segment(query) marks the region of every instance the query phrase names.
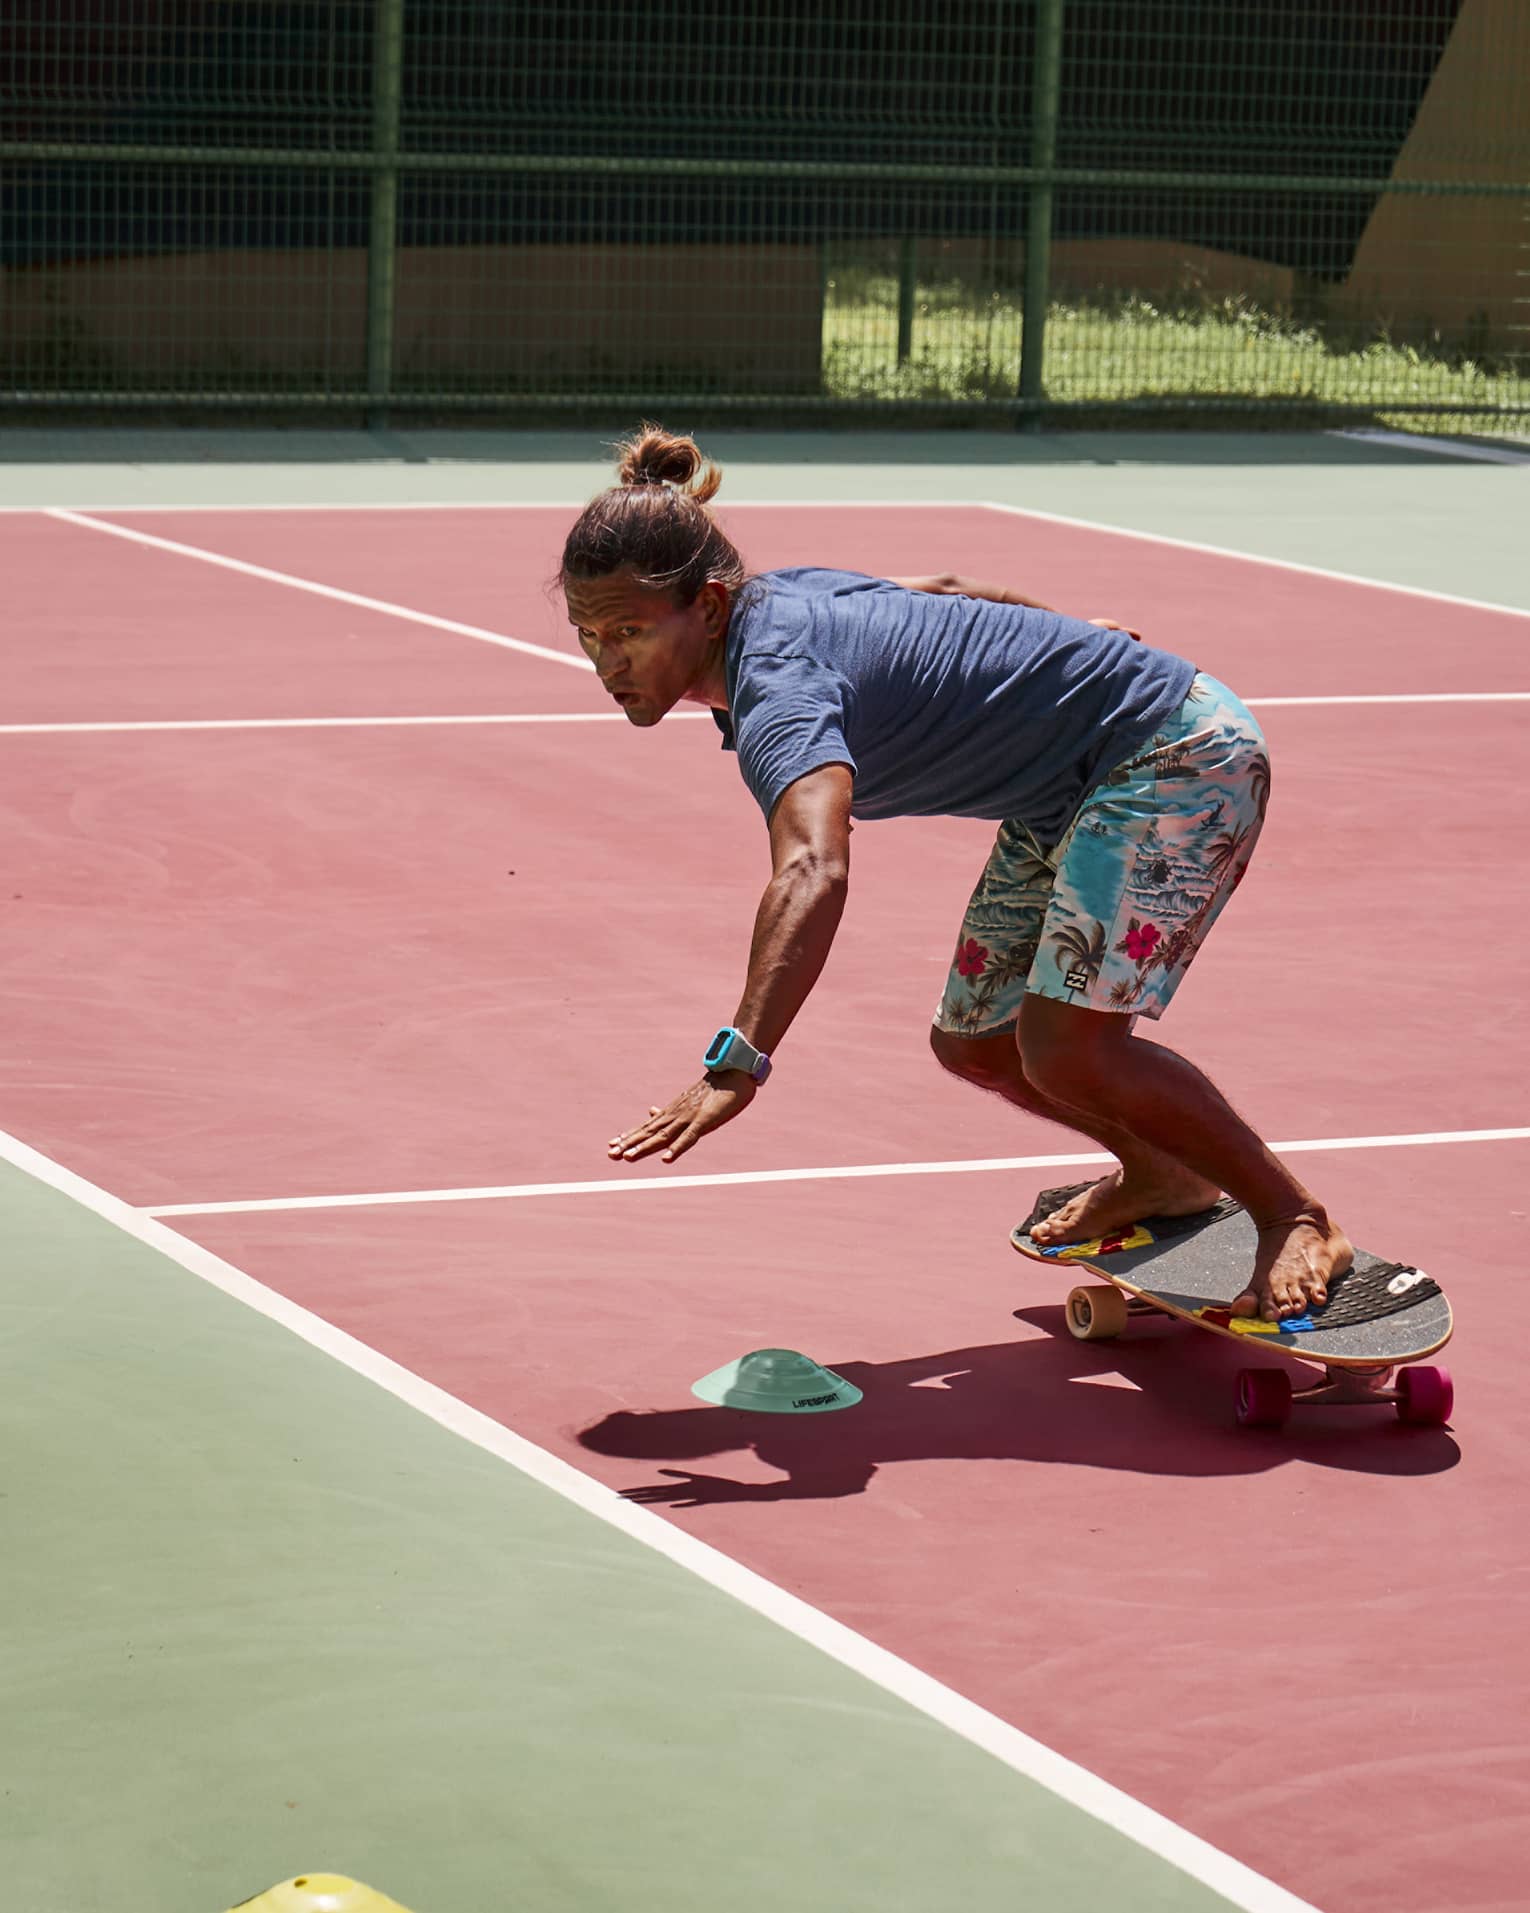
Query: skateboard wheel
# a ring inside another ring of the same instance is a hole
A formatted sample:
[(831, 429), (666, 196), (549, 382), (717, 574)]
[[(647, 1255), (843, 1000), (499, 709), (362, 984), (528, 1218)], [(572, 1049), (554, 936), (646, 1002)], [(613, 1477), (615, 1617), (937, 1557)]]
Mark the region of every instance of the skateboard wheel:
[(1121, 1291), (1109, 1285), (1075, 1287), (1069, 1294), (1066, 1305), (1067, 1324), (1071, 1334), (1081, 1340), (1109, 1339), (1121, 1334), (1127, 1325), (1128, 1317), (1127, 1298)]
[(1417, 1365), (1401, 1367), (1396, 1376), (1396, 1405), (1400, 1420), (1408, 1424), (1438, 1426), (1447, 1423), (1453, 1408), (1453, 1384), (1449, 1371), (1442, 1367)]
[(1281, 1427), (1288, 1420), (1292, 1403), (1291, 1379), (1282, 1370), (1266, 1368), (1240, 1370), (1236, 1379), (1236, 1421), (1242, 1427)]

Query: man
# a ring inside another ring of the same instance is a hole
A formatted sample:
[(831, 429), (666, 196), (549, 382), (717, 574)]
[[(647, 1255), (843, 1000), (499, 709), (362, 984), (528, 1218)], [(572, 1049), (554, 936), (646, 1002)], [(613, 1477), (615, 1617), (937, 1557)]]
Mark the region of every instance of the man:
[(953, 577), (892, 581), (812, 568), (750, 576), (706, 506), (721, 479), (692, 443), (650, 427), (623, 448), (620, 483), (590, 504), (567, 538), (560, 581), (581, 643), (631, 724), (650, 727), (683, 699), (711, 707), (768, 824), (773, 870), (756, 918), (744, 991), (696, 1081), (607, 1145), (612, 1159), (673, 1161), (751, 1104), (785, 1033), (820, 974), (846, 901), (851, 818), (948, 813), (995, 819), (1000, 833), (966, 915), (931, 1041), (943, 1066), (1030, 1111), (1095, 1137), (1121, 1166), (1031, 1229), (1045, 1245), (1092, 1239), (1151, 1214), (1196, 1213), (1227, 1192), (1246, 1207), (1259, 1230), (1255, 1269), (1233, 1309), (1275, 1321), (1319, 1304), (1352, 1258), (1350, 1241), (1193, 1063), (1135, 1034), (1137, 1016), (1157, 1018), (1248, 864), (1269, 798), (1269, 762), (1256, 720), (1225, 686), (1104, 620), (1091, 624), (1063, 617), (1004, 588)]

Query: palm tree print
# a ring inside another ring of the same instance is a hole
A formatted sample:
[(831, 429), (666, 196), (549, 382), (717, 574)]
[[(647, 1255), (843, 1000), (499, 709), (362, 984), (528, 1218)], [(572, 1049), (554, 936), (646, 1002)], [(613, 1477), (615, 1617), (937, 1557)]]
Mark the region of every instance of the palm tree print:
[(1033, 938), (1009, 946), (991, 959), (984, 977), (985, 985), (991, 979), (995, 990), (1025, 978), (1033, 966), (1039, 947), (1039, 939)]
[(1249, 781), (1261, 824), (1265, 816), (1271, 792), (1271, 768), (1268, 755), (1260, 751), (1250, 760)]
[(970, 997), (954, 996), (949, 992), (942, 1006), (941, 1014), (943, 1025), (958, 1034), (975, 1033), (983, 1021), (988, 1005), (987, 1001), (980, 994)]
[(1075, 925), (1065, 925), (1053, 934), (1052, 941), (1059, 969), (1063, 971), (1065, 983), (1070, 991), (1087, 990), (1097, 978), (1106, 953), (1106, 933), (1103, 925), (1094, 921), (1088, 933)]
[(1235, 866), (1251, 834), (1250, 826), (1239, 829), (1223, 832), (1213, 839), (1207, 847), (1206, 873), (1215, 878), (1219, 878), (1231, 867)]

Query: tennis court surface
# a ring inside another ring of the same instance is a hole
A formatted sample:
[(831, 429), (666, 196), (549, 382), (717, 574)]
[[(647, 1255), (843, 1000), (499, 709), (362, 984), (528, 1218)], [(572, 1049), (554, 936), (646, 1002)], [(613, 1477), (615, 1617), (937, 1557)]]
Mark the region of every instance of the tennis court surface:
[[(1114, 615), (1228, 681), (1255, 706), (1272, 742), (1275, 799), (1252, 870), (1161, 1031), (1205, 1067), (1365, 1245), (1433, 1272), (1456, 1307), (1451, 1426), (1407, 1429), (1379, 1412), (1316, 1411), (1276, 1434), (1233, 1427), (1231, 1343), (1155, 1330), (1099, 1346), (1066, 1335), (1063, 1277), (1013, 1256), (1004, 1238), (1040, 1188), (1087, 1175), (1092, 1146), (942, 1076), (925, 1035), (989, 827), (945, 819), (857, 827), (849, 910), (827, 970), (753, 1108), (673, 1168), (611, 1165), (605, 1139), (680, 1088), (736, 1000), (767, 855), (757, 813), (704, 715), (636, 733), (608, 713), (549, 586), (571, 515), (606, 478), (592, 443), (569, 439), (522, 463), (69, 463), (0, 467), (5, 577), (0, 1118), (4, 1420), (0, 1901), (22, 1913), (214, 1913), (308, 1868), (364, 1878), (416, 1913), (498, 1909), (1267, 1909), (1503, 1913), (1527, 1900), (1526, 1395), (1511, 1306), (1529, 1224), (1530, 888), (1516, 798), (1530, 727), (1530, 581), (1522, 555), (1530, 466), (1330, 439), (1184, 453), (953, 455), (951, 441), (773, 442), (719, 437), (722, 515), (750, 563), (994, 577), (1081, 615)], [(762, 1418), (697, 1402), (692, 1380), (756, 1346), (801, 1348), (865, 1391), (846, 1413)]]

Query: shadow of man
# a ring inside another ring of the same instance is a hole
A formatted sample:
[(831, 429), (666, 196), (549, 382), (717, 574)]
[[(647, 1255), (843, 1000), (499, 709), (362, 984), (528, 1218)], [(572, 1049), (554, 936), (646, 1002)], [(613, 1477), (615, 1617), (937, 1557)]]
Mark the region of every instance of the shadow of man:
[(1327, 1411), (1302, 1429), (1265, 1435), (1235, 1428), (1229, 1412), (1232, 1367), (1212, 1337), (1152, 1334), (1105, 1345), (1080, 1343), (1066, 1333), (1058, 1306), (1017, 1311), (1021, 1319), (1050, 1331), (1045, 1337), (947, 1351), (885, 1363), (831, 1361), (825, 1364), (863, 1391), (860, 1405), (826, 1414), (766, 1414), (725, 1407), (611, 1413), (578, 1434), (582, 1445), (596, 1454), (672, 1464), (750, 1450), (782, 1478), (762, 1483), (670, 1465), (656, 1470), (663, 1479), (624, 1488), (625, 1499), (689, 1510), (712, 1503), (836, 1498), (862, 1493), (884, 1463), (930, 1459), (1065, 1463), (1152, 1474), (1208, 1477), (1259, 1473), (1298, 1458), (1382, 1473), (1432, 1473), (1453, 1465), (1459, 1450), (1445, 1430), (1405, 1429), (1375, 1411)]

